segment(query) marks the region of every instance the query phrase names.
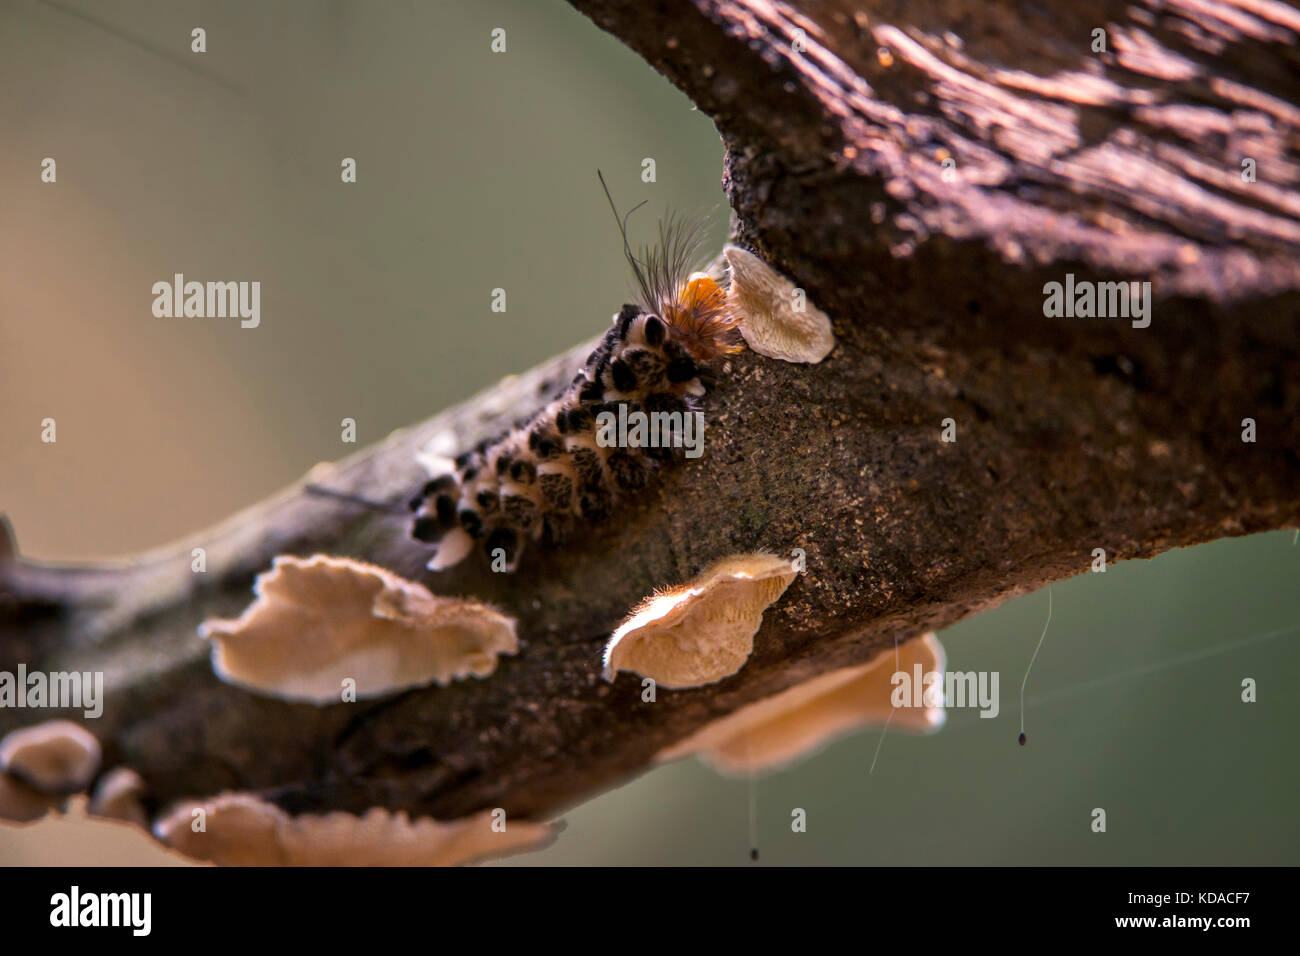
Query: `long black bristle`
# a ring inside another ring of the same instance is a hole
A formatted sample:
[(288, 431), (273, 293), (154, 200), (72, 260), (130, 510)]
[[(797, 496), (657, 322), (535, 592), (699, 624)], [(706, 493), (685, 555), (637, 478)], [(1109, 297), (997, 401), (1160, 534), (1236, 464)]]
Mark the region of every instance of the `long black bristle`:
[(625, 255), (646, 308), (662, 312), (665, 306), (676, 302), (691, 266), (699, 257), (705, 237), (706, 220), (700, 219), (684, 219), (671, 213), (659, 223), (658, 242), (653, 246), (641, 246), (639, 257), (633, 253), (626, 229), (627, 219), (647, 202), (640, 202), (621, 217), (601, 171), (597, 170), (598, 176), (620, 233)]

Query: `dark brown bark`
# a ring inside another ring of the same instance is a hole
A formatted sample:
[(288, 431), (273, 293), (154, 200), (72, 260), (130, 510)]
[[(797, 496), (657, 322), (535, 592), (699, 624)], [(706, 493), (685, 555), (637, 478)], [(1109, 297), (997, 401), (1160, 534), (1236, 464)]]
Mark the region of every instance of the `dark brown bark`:
[[(107, 671), (106, 715), (88, 726), (105, 744), (107, 766), (126, 762), (147, 779), (153, 803), (230, 789), (259, 791), (292, 812), (388, 807), (448, 819), (498, 805), (515, 815), (548, 816), (646, 768), (654, 753), (718, 714), (1053, 580), (1085, 571), (1098, 546), (1113, 560), (1152, 556), (1174, 546), (1300, 524), (1300, 53), (1300, 13), (1267, 0), (1112, 3), (802, 3), (577, 0), (575, 4), (667, 75), (715, 119), (727, 145), (725, 180), (739, 240), (789, 275), (833, 318), (839, 346), (823, 364), (800, 367), (741, 353), (707, 400), (707, 448), (610, 523), (564, 549), (530, 554), (517, 575), (493, 574), (477, 559), (434, 577), (400, 519), (290, 490), (175, 549), (115, 569), (77, 570), (8, 564), (0, 666)], [(261, 698), (217, 681), (194, 629), (204, 617), (236, 615), (250, 600), (249, 584), (277, 553), (359, 556), (448, 592), (488, 599), (519, 618), (522, 648), (491, 676), (372, 702), (319, 708)], [(718, 685), (641, 700), (636, 678), (600, 679), (600, 652), (610, 630), (638, 599), (729, 552), (805, 548), (809, 568), (767, 614), (747, 667)], [(581, 348), (359, 455), (313, 481), (399, 503), (423, 480), (412, 451), (433, 434), (451, 429), (462, 448), (536, 407), (547, 384), (573, 373)], [(1156, 298), (1148, 329), (1121, 319), (1045, 318), (1043, 285), (1071, 272), (1080, 280), (1151, 280)], [(0, 710), (0, 732), (50, 714)], [(208, 573), (190, 573), (190, 547), (207, 548)], [(1092, 29), (1106, 28), (1109, 54), (1090, 52)], [(1258, 442), (1242, 442), (1242, 418), (1255, 419)], [(1241, 181), (1245, 157), (1256, 159), (1257, 182)], [(939, 440), (945, 418), (956, 422), (957, 442)]]

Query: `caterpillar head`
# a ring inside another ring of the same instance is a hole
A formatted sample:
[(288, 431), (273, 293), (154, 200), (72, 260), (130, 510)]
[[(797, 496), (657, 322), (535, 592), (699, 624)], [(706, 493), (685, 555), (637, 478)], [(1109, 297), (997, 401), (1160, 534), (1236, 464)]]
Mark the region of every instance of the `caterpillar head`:
[(690, 275), (674, 300), (660, 305), (663, 320), (677, 333), (677, 339), (695, 360), (705, 362), (725, 354), (732, 354), (744, 350), (744, 343), (739, 332), (739, 316), (725, 291), (707, 274), (699, 272)]
[(658, 242), (633, 253), (626, 231), (626, 220), (643, 202), (621, 217), (601, 174), (600, 179), (619, 229), (625, 253), (644, 306), (661, 317), (674, 333), (674, 337), (696, 361), (703, 362), (743, 350), (744, 344), (739, 332), (739, 314), (726, 292), (706, 273), (689, 271), (692, 264), (701, 258), (705, 221), (683, 219), (671, 214), (659, 223)]

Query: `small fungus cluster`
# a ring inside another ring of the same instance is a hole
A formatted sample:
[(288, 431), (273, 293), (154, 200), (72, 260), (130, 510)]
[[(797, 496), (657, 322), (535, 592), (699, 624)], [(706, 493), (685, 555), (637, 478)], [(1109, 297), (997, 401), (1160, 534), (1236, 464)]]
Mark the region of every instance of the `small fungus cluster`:
[(0, 741), (0, 819), (21, 823), (37, 820), (51, 810), (61, 808), (69, 796), (86, 791), (101, 763), (101, 748), (97, 739), (78, 724), (65, 720), (52, 720), (12, 731)]

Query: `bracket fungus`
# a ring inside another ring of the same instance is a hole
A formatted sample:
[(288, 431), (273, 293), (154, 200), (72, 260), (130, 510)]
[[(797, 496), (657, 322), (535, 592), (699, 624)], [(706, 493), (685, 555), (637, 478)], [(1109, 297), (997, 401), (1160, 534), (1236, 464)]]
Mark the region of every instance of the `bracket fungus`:
[(134, 771), (125, 767), (116, 767), (101, 777), (93, 791), (87, 809), (88, 815), (132, 823), (148, 829), (148, 818), (141, 799), (145, 789), (144, 780)]
[(40, 792), (50, 794), (69, 794), (84, 791), (98, 769), (101, 758), (101, 748), (97, 739), (80, 725), (66, 720), (52, 720), (11, 731), (0, 743), (0, 769)]
[(894, 648), (887, 649), (865, 664), (834, 670), (747, 705), (711, 723), (658, 755), (659, 763), (694, 754), (720, 773), (735, 775), (775, 771), (813, 754), (837, 737), (867, 726), (888, 724), (891, 728), (920, 733), (934, 732), (942, 726), (945, 716), (942, 699), (920, 707), (894, 707), (891, 700), (896, 672), (911, 674), (918, 665), (924, 673), (944, 673), (947, 655), (933, 632), (898, 646), (896, 667)]
[(749, 347), (759, 354), (788, 362), (814, 364), (823, 360), (836, 345), (830, 319), (807, 299), (803, 291), (752, 253), (738, 246), (728, 245), (723, 252), (731, 274), (730, 295), (734, 298), (742, 317), (740, 331)]
[(604, 651), (604, 678), (612, 681), (620, 670), (634, 671), (666, 688), (688, 688), (712, 683), (739, 672), (752, 652), (753, 638), (761, 624), (764, 610), (780, 598), (797, 574), (789, 560), (765, 553), (733, 555), (716, 562), (687, 584), (657, 592), (639, 604), (613, 633)]
[(405, 813), (373, 808), (363, 816), (339, 812), (293, 816), (249, 793), (227, 793), (206, 801), (179, 803), (154, 823), (154, 837), (183, 855), (223, 865), (282, 866), (452, 866), (537, 848), (549, 842), (559, 830), (554, 825), (511, 820), (497, 828), (493, 810), (445, 823), (426, 818), (408, 819)]
[(237, 620), (209, 620), (200, 627), (200, 635), (213, 641), (212, 665), (221, 679), (273, 696), (323, 705), (341, 701), (345, 680), (352, 679), (356, 698), (378, 697), (436, 682), (441, 685), (472, 675), (483, 678), (495, 670), (498, 655), (517, 652), (516, 620), (475, 601), (436, 596), (421, 585), (398, 576), (382, 568), (346, 558), (317, 555), (306, 559), (280, 555), (253, 586), (257, 598)]

